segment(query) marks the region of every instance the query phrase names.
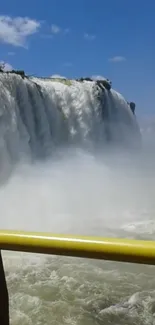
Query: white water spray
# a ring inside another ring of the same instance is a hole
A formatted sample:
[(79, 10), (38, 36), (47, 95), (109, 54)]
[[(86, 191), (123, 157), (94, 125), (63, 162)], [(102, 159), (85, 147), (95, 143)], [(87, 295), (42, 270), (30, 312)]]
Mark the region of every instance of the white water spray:
[[(77, 234), (142, 238), (154, 238), (155, 232), (154, 212), (155, 206), (153, 193), (155, 188), (154, 165), (150, 165), (149, 155), (128, 156), (122, 150), (115, 150), (115, 154), (104, 149), (104, 126), (102, 122), (100, 106), (93, 89), (94, 83), (75, 84), (70, 87), (56, 82), (33, 79), (32, 83), (28, 80), (24, 81), (19, 77), (3, 76), (1, 122), (3, 171), (8, 160), (11, 167), (13, 156), (16, 163), (16, 168), (6, 183), (0, 188), (1, 228), (56, 232)], [(155, 296), (152, 290), (154, 284), (154, 269), (114, 263), (79, 260), (66, 258), (37, 256), (27, 254), (3, 253), (5, 264), (10, 295), (12, 324), (20, 325), (63, 324), (88, 325), (108, 323), (112, 325), (121, 324), (152, 324)], [(105, 90), (108, 106), (112, 131), (112, 124), (115, 128), (114, 133), (120, 140), (120, 134), (127, 134), (127, 129), (135, 129), (135, 122), (123, 99), (114, 92), (110, 98)], [(97, 144), (100, 140), (100, 153), (94, 155), (83, 150), (88, 147), (92, 141)], [(48, 159), (31, 163), (26, 157), (32, 158), (32, 153), (37, 155), (43, 153)], [(113, 109), (119, 102), (117, 120), (114, 125)], [(54, 156), (54, 148), (59, 146), (62, 150)], [(41, 87), (43, 96), (41, 96), (35, 82)], [(72, 147), (62, 151), (70, 142)], [(128, 121), (126, 130), (124, 126), (124, 119)]]

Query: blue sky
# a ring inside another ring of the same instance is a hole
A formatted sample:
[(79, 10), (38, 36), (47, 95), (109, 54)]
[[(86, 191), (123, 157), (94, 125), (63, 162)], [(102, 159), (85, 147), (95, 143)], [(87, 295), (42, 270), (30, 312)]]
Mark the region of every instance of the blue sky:
[(138, 115), (155, 114), (155, 80), (154, 76), (155, 72), (155, 0), (149, 0), (148, 1), (132, 0), (30, 0), (23, 1), (19, 0), (1, 0), (0, 11), (0, 61), (6, 62), (15, 68), (20, 69), (24, 69), (26, 73), (38, 76), (49, 76), (57, 74), (71, 78), (85, 76), (99, 75), (112, 79), (113, 87), (124, 95), (127, 100), (136, 102)]

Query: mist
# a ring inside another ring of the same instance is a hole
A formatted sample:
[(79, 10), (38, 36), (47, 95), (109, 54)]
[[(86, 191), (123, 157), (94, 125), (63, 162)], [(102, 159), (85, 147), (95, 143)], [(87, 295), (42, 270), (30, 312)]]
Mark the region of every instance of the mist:
[(153, 213), (155, 208), (154, 193), (155, 182), (154, 171), (152, 160), (152, 151), (147, 151), (147, 156), (145, 153), (146, 147), (138, 154), (117, 150), (105, 153), (100, 150), (100, 154), (87, 153), (80, 149), (68, 150), (64, 153), (60, 153), (57, 158), (31, 164), (23, 162), (17, 166), (9, 180), (1, 186), (0, 191), (1, 218), (0, 225), (1, 229), (8, 229), (38, 231), (45, 231), (45, 232), (83, 235), (134, 237), (143, 235), (149, 237), (153, 230), (152, 223), (154, 224)]
[[(90, 235), (147, 239), (154, 239), (155, 231), (154, 213), (155, 209), (154, 193), (155, 185), (155, 162), (153, 148), (149, 145), (138, 152), (116, 149), (106, 151), (100, 148), (97, 152), (87, 152), (78, 148), (65, 150), (50, 159), (40, 162), (31, 163), (27, 161), (18, 164), (6, 182), (1, 185), (0, 192), (1, 218), (0, 223), (1, 229), (41, 231), (60, 234)], [(55, 256), (47, 256), (36, 254), (27, 254), (12, 252), (3, 252), (3, 257), (11, 303), (10, 308), (11, 324), (51, 324), (51, 313), (53, 324), (65, 324), (88, 325), (101, 324), (111, 320), (111, 325), (133, 324), (133, 319), (140, 325), (144, 319), (152, 321), (155, 295), (152, 291), (154, 284), (154, 268), (147, 266), (140, 266), (121, 263), (95, 261)]]

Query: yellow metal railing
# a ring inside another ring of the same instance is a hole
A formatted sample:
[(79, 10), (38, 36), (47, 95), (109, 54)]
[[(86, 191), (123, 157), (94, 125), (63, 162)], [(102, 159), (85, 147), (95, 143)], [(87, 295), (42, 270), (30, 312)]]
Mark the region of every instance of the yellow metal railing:
[(17, 231), (0, 231), (0, 249), (6, 250), (27, 252), (48, 254), (69, 256), (108, 260), (115, 261), (135, 263), (155, 265), (155, 241), (146, 241), (123, 239), (106, 238), (84, 237), (80, 237), (68, 235), (54, 235), (42, 233), (37, 233)]
[[(0, 231), (0, 251), (3, 249), (6, 250), (26, 252), (49, 254), (70, 256), (110, 260), (115, 261), (137, 263), (155, 265), (155, 242), (151, 241), (145, 241), (121, 239), (86, 237), (79, 237), (47, 234), (17, 231)], [(0, 254), (0, 324), (6, 325), (10, 325), (9, 316), (9, 297), (1, 253)]]

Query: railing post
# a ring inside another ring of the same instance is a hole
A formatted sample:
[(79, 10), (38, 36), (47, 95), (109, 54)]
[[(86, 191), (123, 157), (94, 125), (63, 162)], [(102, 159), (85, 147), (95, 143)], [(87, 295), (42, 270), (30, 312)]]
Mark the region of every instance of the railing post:
[(5, 275), (3, 264), (1, 252), (0, 250), (0, 324), (3, 325), (9, 325), (9, 298), (7, 286)]

